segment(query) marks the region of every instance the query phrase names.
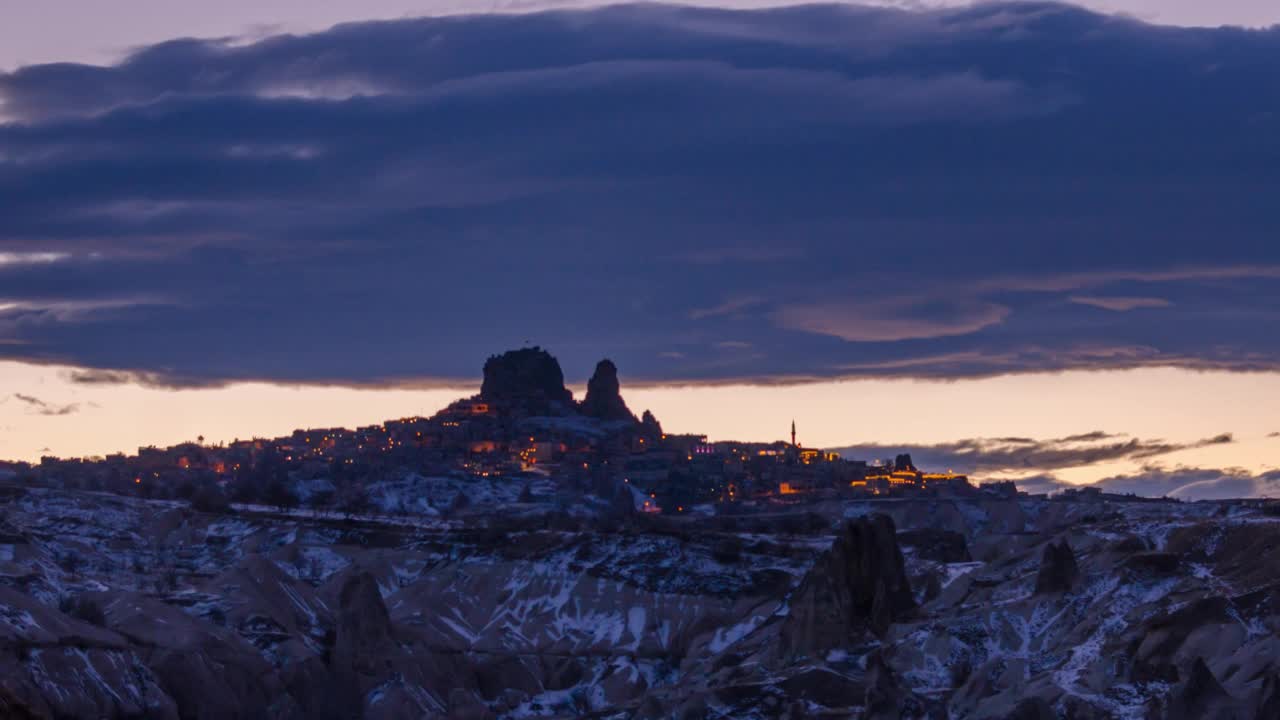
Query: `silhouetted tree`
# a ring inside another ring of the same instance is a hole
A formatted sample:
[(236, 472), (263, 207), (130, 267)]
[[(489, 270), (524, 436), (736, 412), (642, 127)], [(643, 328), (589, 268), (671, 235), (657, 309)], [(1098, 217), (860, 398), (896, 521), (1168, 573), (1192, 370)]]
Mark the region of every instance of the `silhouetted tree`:
[(349, 518), (366, 513), (370, 507), (370, 503), (364, 488), (353, 485), (345, 488), (339, 496), (338, 505), (339, 510)]
[(191, 508), (200, 512), (213, 513), (225, 512), (230, 509), (230, 501), (216, 485), (211, 483), (202, 485), (193, 492), (190, 497), (190, 504)]
[(283, 510), (288, 510), (297, 507), (299, 501), (297, 496), (286, 480), (278, 479), (273, 479), (267, 486), (264, 499), (268, 504)]

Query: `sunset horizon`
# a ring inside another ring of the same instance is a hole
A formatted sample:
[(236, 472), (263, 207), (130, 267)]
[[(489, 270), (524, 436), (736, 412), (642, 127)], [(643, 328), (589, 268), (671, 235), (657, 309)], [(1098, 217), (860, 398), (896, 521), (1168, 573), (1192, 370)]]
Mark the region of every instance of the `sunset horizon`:
[[(969, 379), (894, 378), (884, 379), (850, 378), (826, 382), (782, 380), (766, 384), (728, 380), (713, 384), (632, 381), (622, 366), (622, 395), (640, 409), (650, 410), (675, 432), (704, 435), (711, 441), (766, 442), (785, 439), (789, 422), (798, 421), (805, 445), (877, 461), (903, 451), (929, 458), (983, 480), (1012, 480), (1038, 492), (1105, 481), (1140, 494), (1165, 495), (1192, 484), (1211, 498), (1217, 480), (1228, 497), (1256, 483), (1256, 495), (1269, 496), (1273, 491), (1263, 483), (1279, 469), (1274, 459), (1280, 440), (1263, 403), (1252, 414), (1240, 408), (1259, 393), (1280, 392), (1280, 377), (1267, 373), (1212, 373), (1170, 367), (1021, 374)], [(107, 399), (121, 394), (114, 384), (76, 382), (85, 369), (39, 365), (37, 379), (23, 381), (0, 405), (0, 418), (7, 413), (15, 425), (0, 424), (14, 438), (21, 418), (30, 428), (27, 449), (0, 460), (39, 462), (42, 457), (90, 458), (203, 440), (212, 447), (243, 439), (281, 437), (300, 429), (365, 426), (408, 417), (429, 417), (456, 400), (474, 395), (480, 387), (452, 380), (361, 386), (237, 382), (213, 388), (131, 387), (135, 397), (122, 404)], [(1161, 389), (1173, 384), (1194, 386), (1194, 412), (1197, 422), (1158, 421), (1138, 409), (1169, 402)], [(1121, 439), (1120, 447), (1100, 453), (1086, 445), (1041, 465), (1034, 452), (1042, 446), (1096, 432), (1103, 444)], [(55, 423), (72, 415), (81, 416), (81, 429), (64, 449), (52, 446), (41, 422)], [(1020, 453), (988, 456), (983, 447), (1013, 436), (1027, 438)], [(1090, 397), (1110, 397), (1113, 409), (1104, 420), (1089, 411)], [(968, 408), (965, 414), (912, 418), (935, 407)], [(995, 407), (972, 400), (995, 391), (1012, 399)], [(577, 398), (585, 392), (586, 380), (566, 382)], [(34, 386), (46, 388), (40, 398), (17, 391)], [(1147, 444), (1169, 444), (1164, 452), (1145, 453)], [(1149, 429), (1145, 435), (1125, 431), (1138, 423)], [(867, 407), (878, 408), (875, 423), (867, 423)], [(890, 397), (902, 404), (883, 411)], [(1078, 398), (1074, 406), (1064, 404), (1067, 395)]]

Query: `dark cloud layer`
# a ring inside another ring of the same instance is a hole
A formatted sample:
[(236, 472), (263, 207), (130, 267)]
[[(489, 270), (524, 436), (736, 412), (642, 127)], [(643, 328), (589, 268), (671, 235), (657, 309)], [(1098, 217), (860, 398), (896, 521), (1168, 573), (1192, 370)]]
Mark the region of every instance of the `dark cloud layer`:
[(988, 476), (992, 474), (1035, 471), (1046, 473), (1062, 469), (1113, 461), (1145, 461), (1175, 452), (1232, 443), (1234, 437), (1228, 433), (1188, 443), (1174, 443), (1095, 431), (1090, 433), (1052, 439), (1035, 439), (1018, 437), (969, 439), (931, 445), (860, 445), (833, 449), (846, 457), (860, 459), (892, 458), (899, 453), (910, 453), (917, 466), (929, 468), (947, 468), (958, 472)]
[[(1173, 497), (1186, 501), (1209, 500), (1228, 500), (1241, 497), (1280, 497), (1280, 471), (1273, 470), (1256, 473), (1236, 468), (1224, 469), (1200, 468), (1148, 468), (1134, 474), (1104, 478), (1092, 484), (1103, 491), (1143, 497)], [(1016, 479), (1019, 489), (1031, 493), (1055, 493), (1073, 487), (1050, 474)]]
[[(1240, 469), (1178, 468), (1166, 468), (1152, 467), (1138, 473), (1105, 478), (1091, 485), (1110, 493), (1131, 494), (1146, 497), (1170, 497), (1187, 501), (1232, 499), (1237, 498), (1280, 497), (1280, 471), (1255, 473)], [(1076, 486), (1063, 482), (1051, 474), (1043, 474), (1015, 480), (1020, 489), (1032, 494), (1046, 493), (1051, 494)]]
[(1151, 468), (1139, 474), (1106, 478), (1095, 484), (1110, 492), (1129, 493), (1151, 497), (1166, 496), (1187, 500), (1205, 500), (1250, 497), (1280, 497), (1280, 471), (1253, 473), (1238, 469), (1168, 468)]
[(750, 12), (658, 6), (348, 24), (321, 33), (241, 42), (182, 39), (142, 49), (115, 67), (41, 64), (0, 78), (0, 356), (108, 370), (81, 380), (197, 384), (242, 379), (360, 383), (472, 377), (487, 353), (529, 341), (551, 347), (578, 379), (607, 353), (634, 379), (689, 381), (879, 375), (948, 377), (1048, 369), (1165, 365), (1242, 370), (1276, 368), (1280, 298), (1280, 84), (1280, 32), (1161, 28), (1054, 4), (1016, 3), (937, 11), (821, 6)]
[(18, 393), (14, 393), (11, 398), (25, 405), (31, 414), (53, 417), (65, 416), (78, 412), (81, 404), (77, 403), (62, 405), (53, 404), (34, 396)]

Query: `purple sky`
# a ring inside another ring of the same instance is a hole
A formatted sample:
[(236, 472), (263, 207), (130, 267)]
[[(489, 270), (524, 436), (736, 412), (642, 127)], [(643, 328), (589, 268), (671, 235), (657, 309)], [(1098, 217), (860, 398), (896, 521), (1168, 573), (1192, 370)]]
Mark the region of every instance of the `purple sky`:
[[(40, 62), (70, 61), (100, 63), (117, 59), (130, 48), (176, 37), (256, 36), (264, 33), (317, 31), (347, 21), (462, 13), (516, 12), (546, 8), (590, 7), (608, 3), (585, 0), (344, 0), (223, 0), (212, 2), (185, 0), (113, 0), (104, 3), (81, 0), (41, 0), (6, 3), (0, 28), (0, 70)], [(1079, 4), (1105, 11), (1126, 13), (1156, 23), (1211, 26), (1230, 24), (1258, 27), (1280, 23), (1280, 3), (1273, 0), (1090, 0)], [(968, 0), (882, 0), (876, 4), (918, 7), (966, 5)], [(763, 7), (798, 3), (749, 0), (700, 1), (693, 4), (723, 7)]]

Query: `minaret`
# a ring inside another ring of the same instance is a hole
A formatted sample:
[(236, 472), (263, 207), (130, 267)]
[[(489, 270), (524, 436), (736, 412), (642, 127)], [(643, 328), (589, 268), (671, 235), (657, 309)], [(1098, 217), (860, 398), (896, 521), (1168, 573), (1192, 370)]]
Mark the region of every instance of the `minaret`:
[(791, 425), (791, 443), (793, 447), (797, 447), (796, 440), (796, 424), (793, 418)]

